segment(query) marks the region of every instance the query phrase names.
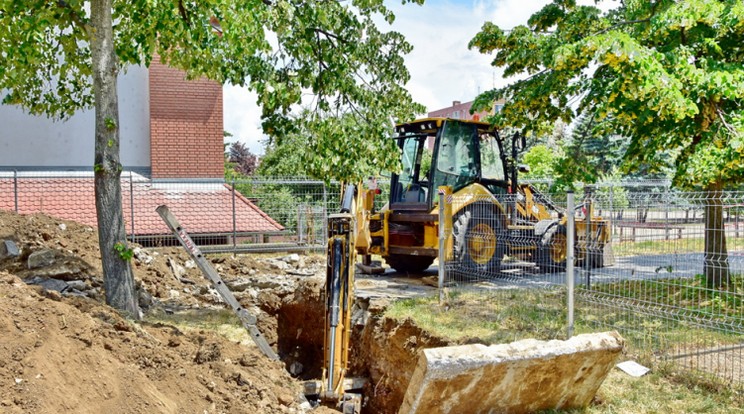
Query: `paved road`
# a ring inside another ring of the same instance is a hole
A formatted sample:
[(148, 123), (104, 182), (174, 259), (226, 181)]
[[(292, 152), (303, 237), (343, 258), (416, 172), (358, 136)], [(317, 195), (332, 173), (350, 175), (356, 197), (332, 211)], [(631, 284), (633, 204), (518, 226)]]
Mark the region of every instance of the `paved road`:
[[(687, 278), (703, 273), (704, 261), (704, 253), (680, 253), (676, 254), (644, 255), (617, 257), (615, 265), (599, 269), (592, 269), (589, 275), (591, 284), (621, 280), (638, 280), (680, 278)], [(531, 263), (521, 262), (503, 263), (500, 275), (466, 275), (448, 274), (447, 281), (462, 286), (472, 285), (481, 288), (501, 289), (519, 287), (546, 287), (553, 285), (566, 283), (566, 272), (542, 273)], [(435, 289), (438, 270), (436, 265), (419, 274), (409, 274), (387, 270), (383, 275), (357, 275), (357, 294), (361, 296), (399, 298), (431, 294)], [(744, 251), (729, 252), (729, 262), (730, 272), (734, 274), (744, 274)], [(582, 269), (575, 269), (575, 284), (584, 284), (587, 280), (587, 273)]]

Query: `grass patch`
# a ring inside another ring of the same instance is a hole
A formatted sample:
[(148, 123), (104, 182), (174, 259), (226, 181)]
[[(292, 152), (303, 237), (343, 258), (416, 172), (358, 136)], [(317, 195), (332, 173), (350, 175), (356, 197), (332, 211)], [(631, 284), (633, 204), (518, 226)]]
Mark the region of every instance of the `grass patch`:
[(438, 297), (432, 296), (411, 298), (395, 302), (387, 308), (385, 315), (400, 320), (411, 318), (420, 327), (436, 335), (458, 341), (478, 341), (491, 344), (496, 343), (504, 343), (528, 337), (543, 339), (553, 339), (566, 334), (565, 296), (560, 292), (555, 292), (550, 299), (538, 302), (539, 298), (547, 292), (534, 290), (514, 290), (500, 292), (504, 300), (484, 300), (484, 294), (475, 292), (449, 291), (444, 307), (438, 304)]
[[(618, 257), (641, 255), (672, 254), (675, 253), (699, 253), (705, 251), (705, 243), (703, 237), (689, 238), (685, 237), (681, 239), (661, 240), (623, 241), (619, 242), (613, 242), (612, 246), (614, 254)], [(733, 237), (729, 235), (726, 241), (728, 250), (731, 251), (744, 249), (744, 237)], [(741, 233), (744, 234), (744, 228)]]
[[(489, 344), (505, 343), (526, 338), (534, 338), (544, 340), (565, 338), (567, 334), (567, 312), (565, 292), (561, 289), (512, 289), (486, 293), (479, 291), (449, 291), (444, 306), (438, 305), (438, 296), (418, 297), (397, 301), (387, 308), (386, 316), (401, 320), (410, 318), (419, 326), (436, 335), (461, 342), (477, 341)], [(617, 330), (639, 350), (645, 350), (653, 355), (666, 350), (671, 344), (682, 342), (690, 346), (739, 343), (742, 337), (736, 332), (729, 333), (702, 328), (696, 321), (696, 314), (691, 311), (677, 309), (682, 316), (673, 317), (668, 309), (666, 317), (661, 317), (661, 305), (653, 309), (633, 297), (642, 295), (632, 290), (633, 286), (624, 286), (625, 290), (621, 292), (609, 286), (596, 284), (593, 291), (577, 292), (577, 307), (575, 317), (574, 333), (587, 333), (602, 330)], [(618, 300), (620, 293), (624, 294), (622, 301), (610, 304), (610, 300)], [(615, 297), (605, 295), (606, 291), (611, 291)]]
[(597, 414), (607, 414), (636, 413), (640, 414), (691, 413), (706, 413), (713, 414), (736, 413), (743, 413), (742, 395), (726, 387), (709, 388), (704, 382), (693, 382), (682, 380), (669, 372), (653, 372), (641, 378), (635, 378), (625, 374), (618, 369), (613, 369), (600, 388), (592, 404), (587, 408), (561, 411), (552, 410), (546, 413)]
[(231, 310), (225, 309), (198, 309), (172, 313), (172, 314), (161, 311), (150, 312), (145, 318), (145, 322), (156, 324), (163, 324), (173, 326), (182, 331), (195, 331), (204, 330), (213, 331), (231, 341), (239, 342), (242, 344), (248, 344), (252, 343), (252, 339), (238, 318)]
[[(705, 329), (694, 323), (641, 312), (637, 305), (628, 304), (628, 308), (605, 306), (607, 302), (584, 303), (584, 298), (577, 296), (576, 334), (616, 329), (627, 341), (626, 358), (636, 360), (645, 365), (654, 367), (654, 372), (641, 378), (634, 378), (614, 369), (602, 386), (593, 404), (585, 409), (568, 411), (572, 413), (721, 413), (744, 412), (744, 399), (740, 388), (729, 388), (719, 379), (694, 375), (690, 372), (680, 375), (659, 360), (658, 356), (708, 347), (712, 344), (741, 343), (741, 336)], [(450, 291), (443, 306), (439, 306), (437, 296), (405, 299), (394, 303), (387, 308), (385, 315), (399, 320), (410, 318), (420, 327), (436, 335), (462, 343), (479, 342), (490, 344), (506, 343), (525, 338), (547, 339), (565, 339), (567, 335), (566, 297), (563, 290), (525, 289), (489, 291)], [(633, 286), (627, 286), (628, 293), (633, 292)]]
[(610, 298), (617, 298), (627, 302), (632, 305), (641, 307), (646, 306), (664, 307), (676, 310), (680, 313), (684, 313), (687, 318), (696, 318), (708, 320), (715, 320), (731, 324), (744, 325), (744, 278), (740, 275), (732, 275), (729, 283), (719, 288), (711, 289), (706, 286), (706, 281), (704, 275), (697, 275), (692, 278), (677, 278), (646, 280), (626, 280), (610, 283), (595, 283), (588, 292), (594, 292), (602, 294)]

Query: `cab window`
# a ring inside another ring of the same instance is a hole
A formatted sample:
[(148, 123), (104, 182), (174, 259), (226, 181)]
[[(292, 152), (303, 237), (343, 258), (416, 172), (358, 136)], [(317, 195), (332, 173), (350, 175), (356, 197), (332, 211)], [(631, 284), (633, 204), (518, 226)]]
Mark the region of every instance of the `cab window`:
[(446, 185), (453, 187), (455, 191), (475, 181), (478, 175), (477, 155), (475, 145), (475, 141), (477, 134), (475, 125), (458, 122), (446, 122), (442, 131), (437, 150), (437, 166), (434, 176), (435, 187)]

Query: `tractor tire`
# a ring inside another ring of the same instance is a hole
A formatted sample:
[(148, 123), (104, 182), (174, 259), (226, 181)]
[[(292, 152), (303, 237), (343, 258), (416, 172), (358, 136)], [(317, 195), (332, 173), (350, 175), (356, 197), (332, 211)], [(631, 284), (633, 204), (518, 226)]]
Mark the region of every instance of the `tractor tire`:
[(567, 259), (567, 239), (565, 226), (556, 224), (548, 229), (538, 243), (536, 255), (536, 265), (544, 272), (560, 272), (565, 270)]
[(453, 218), (453, 235), (454, 245), (455, 271), (467, 277), (484, 276), (497, 276), (500, 272), (500, 267), (505, 251), (505, 247), (503, 239), (503, 229), (498, 211), (492, 206), (488, 205), (477, 205), (464, 209)]
[(399, 272), (410, 273), (420, 273), (429, 268), (434, 261), (434, 257), (424, 256), (414, 256), (393, 254), (384, 258), (389, 266)]

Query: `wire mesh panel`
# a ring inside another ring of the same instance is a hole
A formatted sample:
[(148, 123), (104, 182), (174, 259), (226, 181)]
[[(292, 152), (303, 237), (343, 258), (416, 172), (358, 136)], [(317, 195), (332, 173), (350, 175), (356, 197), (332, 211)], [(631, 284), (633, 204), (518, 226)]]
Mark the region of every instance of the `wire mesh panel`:
[(0, 174), (0, 208), (22, 214), (43, 213), (63, 219), (76, 221), (91, 226), (97, 226), (96, 216), (95, 197), (92, 172), (68, 172), (55, 174), (46, 172), (12, 172)]
[(577, 320), (587, 329), (617, 329), (627, 338), (630, 352), (649, 363), (665, 361), (680, 367), (741, 384), (744, 319), (742, 270), (744, 266), (744, 234), (739, 212), (744, 204), (744, 194), (736, 192), (682, 192), (662, 186), (637, 186), (607, 185), (587, 190), (595, 210), (611, 221), (615, 266), (599, 268), (579, 265), (577, 288)]
[[(495, 197), (454, 196), (452, 200), (453, 209), (452, 228), (445, 230), (445, 236), (452, 236), (451, 248), (446, 255), (444, 286), (447, 305), (471, 309), (470, 317), (487, 321), (494, 331), (489, 334), (489, 342), (507, 342), (527, 338), (550, 339), (565, 339), (567, 332), (567, 316), (565, 274), (560, 267), (560, 259), (552, 263), (558, 267), (548, 269), (539, 263), (541, 255), (551, 254), (555, 239), (548, 236), (557, 232), (552, 228), (558, 226), (558, 214), (563, 209), (546, 196), (541, 196), (553, 207), (541, 212), (545, 220), (540, 227), (537, 219), (530, 220), (525, 208), (533, 209), (535, 199), (527, 200), (524, 194), (506, 194)], [(536, 233), (535, 227), (542, 228)]]
[[(176, 215), (195, 241), (206, 251), (274, 250), (317, 249), (325, 247), (326, 219), (330, 206), (337, 208), (339, 195), (338, 186), (305, 179), (278, 179), (264, 178), (230, 182), (219, 179), (151, 180), (136, 173), (124, 172), (121, 179), (123, 215), (130, 240), (149, 246), (171, 245), (178, 243), (154, 210), (163, 203)], [(97, 227), (93, 172), (36, 173), (28, 172), (10, 172), (0, 175), (0, 208), (26, 214), (39, 212)]]
[(134, 183), (135, 228), (133, 232), (140, 242), (154, 245), (174, 242), (173, 238), (163, 232), (164, 225), (157, 216), (151, 216), (149, 206), (154, 202), (142, 203), (146, 198), (144, 194), (156, 194), (157, 203), (166, 204), (205, 251), (259, 251), (307, 249), (316, 249), (324, 246), (326, 234), (325, 229), (329, 203), (339, 197), (320, 181), (257, 178), (230, 182), (218, 181), (163, 181)]
[[(589, 187), (576, 194), (575, 221), (575, 333), (617, 330), (626, 338), (628, 355), (650, 365), (662, 364), (741, 386), (744, 351), (744, 211), (744, 192), (684, 192), (672, 189), (664, 182), (626, 184), (618, 183)], [(565, 242), (565, 194), (541, 195), (537, 198), (540, 205), (550, 205), (551, 215), (538, 220), (527, 220), (523, 195), (506, 195), (497, 199), (453, 198), (453, 225), (447, 234), (453, 240), (445, 265), (445, 297), (449, 306), (467, 306), (468, 302), (478, 301), (479, 305), (471, 316), (500, 322), (493, 327), (511, 339), (564, 337), (566, 333), (566, 277), (563, 247)]]

